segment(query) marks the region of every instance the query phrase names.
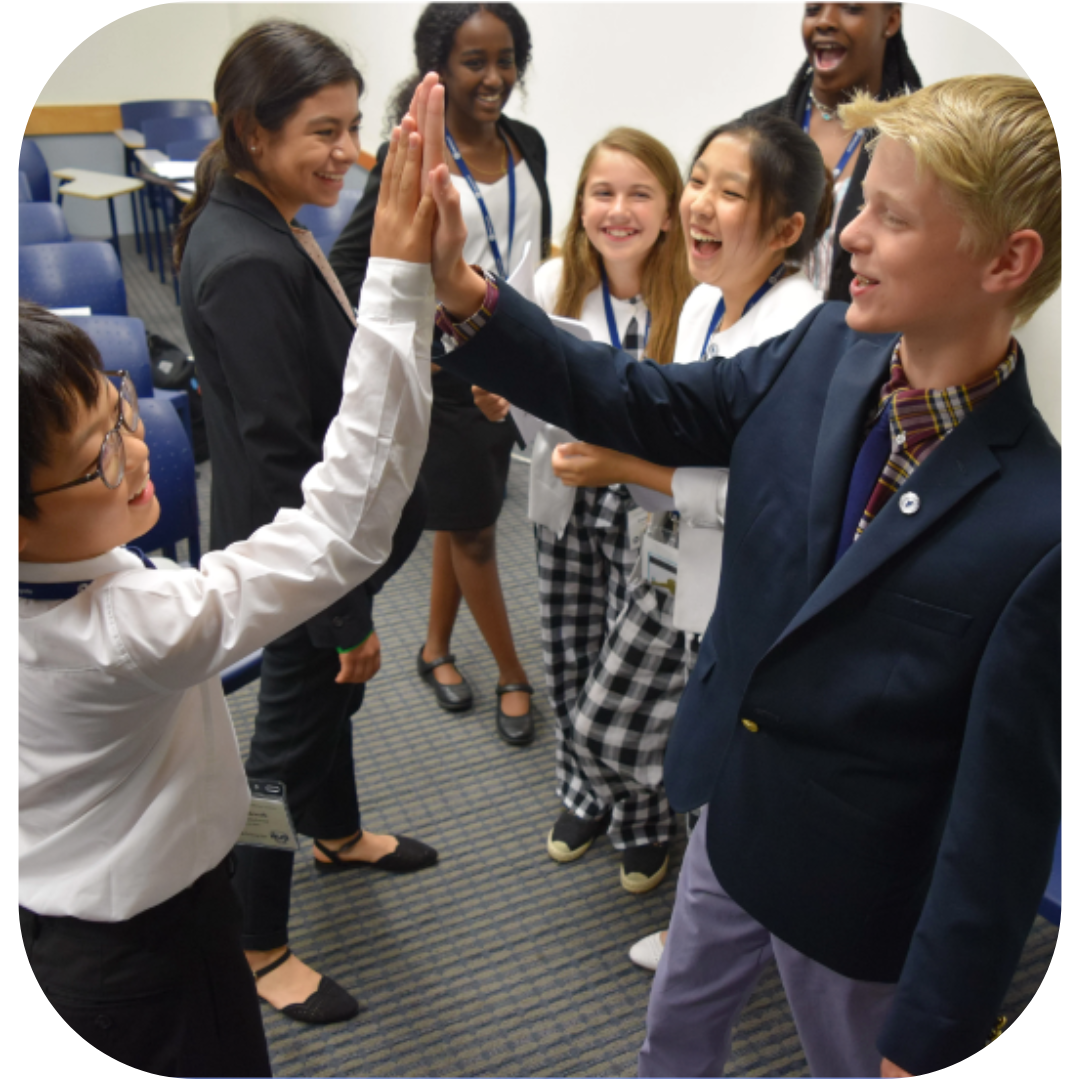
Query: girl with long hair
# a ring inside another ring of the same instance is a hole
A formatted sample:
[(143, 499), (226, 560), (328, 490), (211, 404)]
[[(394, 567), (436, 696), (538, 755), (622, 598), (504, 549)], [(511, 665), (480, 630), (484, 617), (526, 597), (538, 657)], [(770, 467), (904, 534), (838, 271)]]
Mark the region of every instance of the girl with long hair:
[[(532, 454), (529, 514), (536, 530), (546, 681), (556, 718), (556, 790), (564, 806), (547, 839), (548, 854), (558, 862), (570, 862), (585, 854), (597, 821), (609, 822), (614, 844), (625, 852), (667, 834), (653, 774), (654, 758), (632, 727), (619, 726), (631, 712), (595, 715), (585, 698), (595, 683), (604, 645), (627, 596), (627, 577), (634, 563), (645, 517), (623, 485), (567, 488), (552, 473), (552, 450), (574, 437), (547, 424), (536, 436)], [(673, 358), (679, 314), (694, 285), (687, 269), (678, 204), (682, 183), (676, 160), (665, 146), (645, 132), (625, 127), (612, 130), (590, 149), (581, 168), (561, 256), (541, 266), (534, 283), (539, 304), (552, 314), (581, 321), (594, 336), (641, 357), (668, 364)], [(599, 743), (618, 744), (622, 765), (618, 781), (600, 782), (582, 761), (578, 749)], [(624, 885), (634, 891), (638, 881), (623, 874)], [(639, 669), (642, 679), (648, 662), (642, 657)], [(661, 671), (668, 658), (654, 656)]]
[[(183, 318), (200, 376), (213, 470), (210, 547), (216, 549), (246, 538), (286, 508), (302, 505), (301, 480), (323, 454), (323, 439), (342, 399), (342, 380), (356, 322), (354, 310), (310, 232), (292, 222), (302, 204), (334, 205), (358, 150), (360, 75), (344, 50), (319, 32), (295, 23), (273, 19), (251, 26), (228, 50), (216, 75), (215, 94), (221, 137), (207, 148), (198, 165), (196, 195), (184, 212), (176, 242)], [(246, 767), (248, 778), (282, 784), (296, 830), (314, 838), (314, 869), (329, 872), (375, 867), (400, 874), (434, 865), (435, 849), (410, 838), (364, 831), (357, 800), (352, 720), (363, 700), (365, 683), (378, 672), (382, 655), (372, 621), (372, 597), (409, 555), (422, 529), (424, 498), (419, 488), (405, 505), (388, 560), (371, 579), (313, 618), (270, 643), (263, 651), (258, 711)], [(360, 1010), (351, 993), (299, 960), (287, 946), (293, 851), (241, 845), (235, 881), (244, 909), (243, 943), (261, 998), (299, 1022), (320, 1023), (349, 1019)]]
[[(550, 241), (550, 207), (545, 180), (547, 147), (535, 128), (504, 116), (503, 109), (528, 68), (532, 43), (525, 20), (512, 4), (433, 3), (423, 9), (413, 36), (418, 72), (402, 85), (389, 113), (394, 120), (402, 115), (423, 72), (437, 71), (446, 91), (446, 159), (454, 186), (458, 189), (468, 232), (465, 253), (470, 262), (510, 275), (528, 244), (536, 258), (546, 254)], [(516, 431), (512, 423), (493, 423), (475, 406), (470, 385), (436, 367), (431, 435), (422, 473), (430, 499), (426, 527), (434, 532), (428, 633), (417, 657), (417, 675), (432, 688), (439, 706), (454, 713), (473, 705), (473, 691), (456, 665), (450, 641), (463, 597), (497, 665), (495, 730), (510, 745), (525, 745), (534, 737), (530, 684), (515, 647), (496, 562), (496, 522), (502, 506)], [(374, 211), (381, 182), (385, 146), (380, 150), (362, 199), (331, 252), (330, 261), (351, 300), (356, 301), (366, 273)], [(437, 334), (434, 357), (436, 365), (442, 342)]]

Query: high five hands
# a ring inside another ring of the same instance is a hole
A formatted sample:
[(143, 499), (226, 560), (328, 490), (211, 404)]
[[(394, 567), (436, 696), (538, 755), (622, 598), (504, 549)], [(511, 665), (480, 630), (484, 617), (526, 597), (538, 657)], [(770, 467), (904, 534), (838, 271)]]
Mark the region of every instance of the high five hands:
[(486, 288), (483, 279), (464, 262), (463, 253), (466, 231), (458, 194), (453, 186), (444, 157), (444, 125), (445, 93), (435, 73), (428, 73), (418, 86), (407, 114), (391, 134), (390, 147), (384, 166), (372, 240), (372, 256), (431, 264), (437, 294), (452, 315), (467, 317), (482, 306)]

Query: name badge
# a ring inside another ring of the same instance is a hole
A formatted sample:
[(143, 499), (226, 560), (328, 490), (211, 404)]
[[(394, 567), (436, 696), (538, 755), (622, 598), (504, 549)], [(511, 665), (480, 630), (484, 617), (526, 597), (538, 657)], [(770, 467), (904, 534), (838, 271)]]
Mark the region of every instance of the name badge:
[(247, 821), (238, 843), (286, 851), (295, 851), (299, 849), (299, 844), (285, 799), (285, 784), (276, 781), (248, 779), (251, 798)]
[(664, 589), (674, 596), (676, 591), (678, 571), (678, 556), (677, 539), (672, 537), (669, 530), (663, 530), (661, 535), (657, 535), (651, 530), (644, 534), (641, 543), (641, 562), (644, 579), (655, 587)]

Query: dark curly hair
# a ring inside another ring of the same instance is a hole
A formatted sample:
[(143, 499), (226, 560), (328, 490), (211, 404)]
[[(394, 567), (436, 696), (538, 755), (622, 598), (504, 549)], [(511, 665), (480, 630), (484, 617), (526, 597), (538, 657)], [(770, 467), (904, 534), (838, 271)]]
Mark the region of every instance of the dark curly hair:
[(398, 86), (393, 95), (385, 117), (385, 133), (398, 123), (408, 109), (413, 95), (424, 74), (431, 71), (444, 72), (447, 65), (457, 31), (464, 22), (481, 12), (489, 12), (504, 22), (510, 31), (514, 45), (515, 62), (519, 86), (522, 82), (531, 58), (532, 46), (530, 33), (525, 19), (514, 5), (509, 3), (429, 3), (422, 12), (414, 30), (414, 54), (417, 66), (416, 71)]

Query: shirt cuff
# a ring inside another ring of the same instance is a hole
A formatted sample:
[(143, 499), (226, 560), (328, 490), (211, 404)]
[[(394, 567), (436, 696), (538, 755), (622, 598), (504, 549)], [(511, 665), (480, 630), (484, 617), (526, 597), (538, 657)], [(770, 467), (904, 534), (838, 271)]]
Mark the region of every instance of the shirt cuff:
[(368, 274), (361, 292), (358, 319), (363, 318), (380, 323), (396, 323), (417, 321), (422, 309), (433, 298), (434, 286), (429, 265), (373, 256), (369, 263)]
[(475, 264), (472, 268), (484, 276), (486, 287), (485, 297), (480, 309), (470, 317), (458, 323), (453, 322), (442, 303), (437, 304), (435, 323), (441, 334), (447, 351), (466, 343), (484, 327), (494, 314), (498, 303), (499, 293), (497, 279), (491, 271), (483, 271)]

